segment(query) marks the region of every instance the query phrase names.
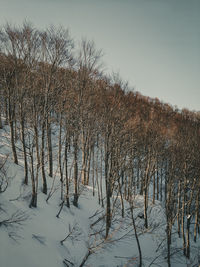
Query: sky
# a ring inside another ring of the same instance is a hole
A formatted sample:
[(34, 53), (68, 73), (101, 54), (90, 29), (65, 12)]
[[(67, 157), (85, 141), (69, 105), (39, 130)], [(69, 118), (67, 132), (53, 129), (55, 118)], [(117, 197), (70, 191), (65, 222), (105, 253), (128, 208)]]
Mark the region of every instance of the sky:
[(26, 19), (32, 22), (34, 26), (44, 29), (51, 24), (57, 25), (61, 25), (69, 29), (73, 38), (77, 41), (84, 37), (88, 39), (94, 40), (97, 47), (102, 49), (104, 53), (103, 61), (105, 64), (106, 73), (119, 72), (122, 79), (129, 82), (130, 88), (140, 92), (141, 94), (152, 97), (156, 97), (163, 101), (179, 108), (186, 108), (193, 110), (200, 111), (200, 0), (0, 0), (0, 25), (10, 22), (19, 25)]

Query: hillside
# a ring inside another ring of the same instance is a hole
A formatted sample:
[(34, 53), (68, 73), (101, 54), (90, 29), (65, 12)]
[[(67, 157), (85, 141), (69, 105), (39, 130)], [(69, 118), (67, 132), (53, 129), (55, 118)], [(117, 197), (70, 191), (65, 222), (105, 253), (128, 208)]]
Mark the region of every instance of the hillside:
[(0, 31), (0, 191), (0, 216), (1, 252), (0, 263), (4, 266), (63, 266), (142, 266), (199, 266), (200, 200), (200, 114), (186, 109), (180, 110), (156, 99), (152, 99), (130, 89), (128, 84), (115, 75), (111, 77), (105, 75), (101, 68), (102, 51), (96, 49), (94, 42), (83, 39), (78, 50), (74, 51), (74, 42), (66, 29), (51, 27), (39, 31), (26, 22), (20, 28), (7, 24)]
[[(138, 251), (132, 224), (129, 204), (125, 202), (125, 217), (121, 218), (119, 210), (116, 210), (112, 225), (110, 235), (107, 240), (104, 239), (105, 221), (102, 217), (105, 213), (104, 209), (98, 204), (97, 191), (95, 188), (95, 197), (92, 193), (92, 187), (88, 186), (82, 186), (78, 209), (72, 205), (68, 208), (64, 206), (58, 218), (56, 216), (60, 209), (60, 188), (59, 175), (55, 175), (55, 181), (53, 194), (46, 203), (47, 196), (42, 193), (41, 185), (39, 185), (38, 196), (38, 204), (37, 208), (29, 208), (29, 204), (31, 199), (31, 185), (24, 185), (23, 181), (24, 175), (23, 159), (19, 159), (19, 166), (13, 163), (11, 157), (11, 151), (9, 139), (9, 127), (5, 126), (0, 132), (1, 139), (0, 152), (1, 159), (8, 156), (5, 166), (6, 174), (6, 179), (8, 179), (8, 187), (6, 191), (0, 194), (1, 211), (0, 216), (0, 221), (6, 224), (0, 224), (0, 262), (2, 267), (19, 267), (23, 266), (38, 267), (80, 266), (89, 248), (92, 252), (83, 266), (113, 267), (118, 266), (137, 266), (138, 262)], [(149, 228), (144, 229), (144, 219), (141, 215), (144, 209), (143, 197), (138, 195), (134, 199), (134, 215), (136, 222), (141, 247), (144, 266), (167, 266), (165, 255), (166, 251), (165, 244), (165, 234), (166, 222), (164, 210), (160, 202), (156, 200), (155, 204), (150, 204), (148, 208)], [(196, 256), (198, 252), (198, 245), (192, 247), (193, 255), (190, 263), (180, 258), (180, 252), (176, 251), (179, 248), (174, 248), (175, 255), (172, 259), (172, 266), (195, 266)], [(48, 192), (50, 191), (54, 179), (48, 176)], [(173, 236), (173, 245), (181, 246), (181, 242)], [(17, 145), (20, 153), (20, 141)], [(61, 240), (68, 238), (61, 245)], [(10, 223), (5, 221), (10, 218)], [(93, 227), (90, 226), (95, 223)]]

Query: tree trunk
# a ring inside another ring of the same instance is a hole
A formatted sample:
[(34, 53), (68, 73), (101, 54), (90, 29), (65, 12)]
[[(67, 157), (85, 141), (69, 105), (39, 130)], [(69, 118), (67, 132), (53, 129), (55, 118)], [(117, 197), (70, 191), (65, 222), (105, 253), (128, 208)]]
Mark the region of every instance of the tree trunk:
[(8, 100), (5, 96), (4, 106), (5, 118), (5, 125), (8, 125), (8, 120), (9, 122), (8, 115)]
[(155, 204), (155, 198), (156, 184), (156, 176), (155, 178), (156, 174), (156, 171), (153, 176), (153, 196), (152, 203)]
[(110, 185), (109, 182), (107, 186), (107, 190), (106, 201), (107, 199), (106, 206), (106, 239), (108, 236), (111, 225), (111, 201), (110, 203), (111, 191)]
[(16, 117), (14, 114), (14, 139), (16, 143), (18, 139), (19, 138), (18, 134), (17, 123)]
[(3, 127), (2, 120), (2, 104), (0, 102), (0, 129), (4, 128)]
[(28, 169), (27, 156), (26, 147), (25, 134), (24, 119), (23, 115), (22, 114), (23, 111), (21, 111), (21, 132), (22, 144), (23, 148), (24, 164), (24, 182), (27, 186), (28, 184)]
[(149, 187), (149, 183), (150, 177), (149, 179), (150, 163), (150, 159), (149, 157), (147, 164), (145, 172), (144, 183), (145, 181), (144, 188), (144, 214), (145, 226), (146, 230), (148, 227), (148, 217), (147, 213), (148, 205), (148, 195)]
[(42, 140), (41, 145), (41, 165), (42, 175), (43, 187), (42, 192), (45, 194), (47, 194), (47, 184), (46, 180), (45, 167), (45, 150), (44, 152), (45, 148), (45, 121), (43, 121), (42, 124), (42, 138), (41, 142)]
[[(91, 160), (92, 149), (90, 148), (88, 148), (87, 155), (87, 165), (86, 163), (87, 168), (86, 177), (86, 185), (89, 185), (90, 172)], [(93, 196), (94, 194), (94, 184), (93, 186)], [(94, 180), (93, 181), (94, 183)]]
[[(181, 222), (181, 229), (183, 241), (183, 252), (185, 256), (186, 254), (186, 246), (185, 231), (184, 219), (185, 213), (185, 192), (183, 192), (184, 196), (183, 194), (182, 207)], [(184, 184), (184, 188), (185, 188), (185, 182)], [(182, 190), (186, 191), (184, 189)]]
[(140, 167), (141, 163), (140, 165), (140, 160), (138, 156), (137, 165), (137, 189), (139, 189), (140, 181)]
[(63, 188), (64, 190), (63, 185), (64, 181), (63, 180), (63, 174), (62, 161), (61, 157), (62, 149), (62, 113), (60, 116), (59, 134), (59, 145), (58, 150), (59, 148), (58, 153), (58, 162), (60, 175), (61, 189), (61, 200), (63, 200)]
[(37, 163), (39, 167), (40, 165), (40, 159), (39, 146), (39, 142), (38, 127), (38, 117), (37, 108), (36, 101), (36, 97), (34, 97), (33, 100), (34, 117), (34, 127), (35, 143), (36, 149)]
[(69, 185), (68, 170), (68, 145), (67, 138), (66, 136), (65, 145), (65, 175), (66, 191), (65, 198), (67, 207), (70, 208), (69, 193)]
[(78, 207), (78, 146), (77, 141), (78, 143), (78, 138), (76, 135), (74, 138), (74, 196), (73, 205), (77, 207)]
[(163, 162), (161, 166), (160, 179), (160, 191), (159, 189), (160, 193), (160, 200), (162, 203), (163, 197), (163, 192), (162, 188), (163, 180)]
[(14, 118), (13, 114), (13, 110), (11, 110), (15, 108), (13, 107), (11, 107), (11, 100), (9, 95), (8, 111), (9, 123), (10, 127), (11, 139), (11, 144), (13, 157), (14, 163), (18, 165), (18, 161), (16, 149), (15, 143), (14, 132), (14, 122), (13, 118)]
[(187, 216), (187, 220), (186, 235), (186, 256), (189, 260), (190, 256), (190, 228), (191, 216), (189, 213)]
[(146, 184), (144, 192), (144, 215), (145, 225), (144, 225), (147, 230), (148, 227), (148, 217), (147, 213), (148, 205), (148, 189)]
[(195, 218), (194, 233), (194, 242), (196, 242), (197, 234), (198, 225), (199, 211), (199, 194), (200, 192), (198, 191), (196, 196), (195, 211)]
[[(93, 192), (93, 196), (95, 196), (95, 174), (94, 176), (95, 172), (95, 166), (94, 151), (94, 145), (91, 149), (92, 159), (92, 180)], [(88, 177), (88, 183), (89, 181), (89, 175)], [(91, 171), (89, 169), (88, 167), (88, 171)]]
[(34, 168), (33, 155), (33, 151), (30, 152), (31, 173), (32, 190), (32, 194), (31, 201), (29, 207), (32, 208), (30, 207), (35, 207), (36, 209), (37, 205), (37, 191), (36, 184), (37, 184), (35, 180)]
[[(170, 228), (171, 228), (169, 224), (169, 222), (167, 222), (167, 230), (166, 228), (167, 236), (167, 259), (168, 267), (171, 267), (171, 232)], [(169, 220), (168, 218), (167, 220)]]
[(178, 193), (177, 200), (178, 198), (177, 209), (177, 218), (178, 232), (179, 237), (181, 236), (180, 225), (181, 221), (180, 223), (180, 217), (181, 203), (181, 180), (179, 180), (178, 189)]
[(81, 180), (83, 185), (86, 185), (86, 173), (87, 163), (86, 165), (87, 161), (86, 159), (87, 155), (86, 157), (87, 145), (87, 141), (85, 137), (84, 136), (84, 131), (82, 131), (82, 163), (81, 176)]
[(131, 216), (134, 230), (137, 244), (139, 255), (139, 267), (142, 267), (142, 253), (139, 240), (137, 233), (137, 231), (135, 221), (133, 214), (133, 205), (131, 202), (130, 206), (131, 204), (130, 210), (131, 208)]
[(103, 153), (101, 148), (101, 162), (100, 166), (101, 164), (100, 173), (100, 190), (101, 204), (102, 208), (104, 208), (103, 192), (103, 183), (102, 185), (103, 181)]
[(158, 166), (158, 162), (157, 164), (156, 177), (156, 187), (157, 189), (156, 192), (157, 190), (156, 199), (159, 200), (159, 175)]
[(124, 207), (124, 203), (122, 193), (122, 187), (120, 181), (120, 177), (119, 180), (119, 189), (121, 204), (121, 214), (123, 219), (125, 214), (124, 210), (125, 208)]
[(110, 200), (111, 194), (111, 177), (108, 164), (109, 164), (109, 154), (107, 150), (108, 146), (108, 140), (106, 140), (105, 143), (105, 172), (106, 190), (106, 239), (108, 236), (111, 224), (111, 204)]
[[(47, 141), (48, 151), (48, 155), (49, 171), (49, 176), (52, 177), (53, 177), (53, 159), (52, 146), (51, 131), (51, 122), (50, 124), (49, 119), (47, 115), (46, 129), (47, 135)], [(62, 118), (61, 119), (62, 121)]]

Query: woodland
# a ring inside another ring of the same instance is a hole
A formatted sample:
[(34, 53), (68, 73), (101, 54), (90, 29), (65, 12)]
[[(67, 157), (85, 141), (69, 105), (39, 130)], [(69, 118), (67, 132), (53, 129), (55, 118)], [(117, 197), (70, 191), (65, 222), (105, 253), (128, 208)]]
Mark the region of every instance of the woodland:
[[(143, 266), (143, 249), (140, 245), (137, 224), (137, 219), (134, 215), (134, 198), (139, 195), (143, 198), (143, 213), (138, 215), (143, 221), (144, 230), (150, 228), (148, 211), (150, 204), (155, 204), (158, 200), (164, 209), (165, 219), (165, 257), (167, 266), (175, 266), (170, 262), (176, 253), (172, 244), (172, 238), (175, 231), (182, 244), (179, 252), (181, 257), (190, 260), (192, 248), (191, 244), (199, 243), (200, 220), (200, 113), (186, 109), (181, 110), (159, 100), (144, 96), (134, 90), (116, 74), (110, 76), (105, 74), (102, 62), (103, 52), (97, 49), (93, 41), (83, 39), (76, 45), (68, 30), (51, 26), (44, 30), (39, 30), (33, 27), (30, 23), (26, 22), (18, 28), (8, 23), (0, 29), (0, 129), (9, 126), (12, 160), (15, 165), (19, 165), (19, 157), (24, 170), (23, 183), (31, 188), (31, 194), (27, 204), (32, 209), (36, 210), (39, 204), (38, 195), (40, 191), (44, 194), (48, 203), (55, 191), (51, 181), (57, 180), (59, 184), (59, 202), (57, 217), (61, 215), (64, 209), (79, 208), (81, 204), (81, 195), (84, 187), (90, 186), (93, 194), (97, 199), (104, 212), (95, 224), (103, 219), (105, 226), (101, 231), (101, 238), (107, 241), (110, 237), (116, 212), (122, 219), (129, 213), (138, 247), (138, 266)], [(6, 194), (9, 184), (4, 167), (8, 158), (0, 156), (0, 196)], [(83, 266), (93, 251), (90, 248), (79, 266)], [(0, 228), (7, 223), (0, 215)], [(65, 261), (65, 266), (71, 266), (69, 262)], [(57, 144), (56, 153), (53, 143)], [(193, 266), (199, 266), (195, 262)]]

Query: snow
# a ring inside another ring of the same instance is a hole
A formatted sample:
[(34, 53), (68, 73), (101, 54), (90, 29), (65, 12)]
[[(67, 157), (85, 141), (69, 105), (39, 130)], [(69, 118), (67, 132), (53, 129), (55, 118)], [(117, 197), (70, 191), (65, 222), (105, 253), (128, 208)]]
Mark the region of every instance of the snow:
[[(23, 184), (23, 159), (19, 160), (19, 165), (15, 165), (12, 161), (11, 150), (9, 140), (9, 127), (4, 127), (0, 132), (0, 156), (5, 158), (9, 154), (8, 160), (6, 164), (7, 174), (9, 178), (9, 185), (6, 191), (0, 194), (0, 221), (7, 219), (14, 213), (20, 211), (26, 219), (22, 224), (5, 227), (4, 225), (0, 225), (0, 267), (59, 267), (68, 266), (62, 262), (66, 259), (66, 263), (70, 266), (79, 266), (87, 252), (89, 246), (93, 251), (84, 266), (106, 267), (127, 266), (137, 266), (138, 260), (138, 251), (132, 224), (130, 217), (129, 205), (125, 201), (125, 218), (121, 218), (120, 211), (116, 213), (113, 222), (111, 232), (111, 237), (105, 242), (102, 235), (97, 233), (105, 225), (105, 221), (101, 220), (92, 227), (91, 224), (97, 221), (105, 212), (99, 204), (97, 197), (92, 195), (92, 188), (88, 186), (84, 188), (79, 200), (79, 207), (77, 208), (71, 205), (70, 209), (64, 206), (59, 218), (56, 216), (60, 208), (59, 204), (61, 203), (59, 190), (55, 191), (51, 198), (46, 202), (47, 196), (42, 193), (39, 184), (38, 197), (38, 208), (29, 208), (31, 193), (31, 181), (28, 186)], [(144, 267), (149, 265), (157, 256), (161, 255), (151, 266), (167, 266), (164, 250), (155, 252), (159, 245), (165, 237), (165, 215), (163, 207), (158, 200), (154, 204), (149, 200), (148, 214), (149, 220), (149, 229), (145, 231), (144, 224), (144, 219), (139, 217), (138, 214), (143, 214), (144, 200), (142, 196), (136, 196), (134, 200), (134, 218), (135, 216), (142, 251)], [(187, 266), (186, 261), (177, 262), (175, 258), (172, 265), (175, 267)], [(52, 177), (47, 177), (48, 189), (50, 189), (53, 181)], [(60, 241), (64, 239), (69, 233), (69, 237), (61, 245)], [(59, 189), (59, 179), (56, 179), (55, 183)], [(181, 244), (177, 238), (177, 243)]]

